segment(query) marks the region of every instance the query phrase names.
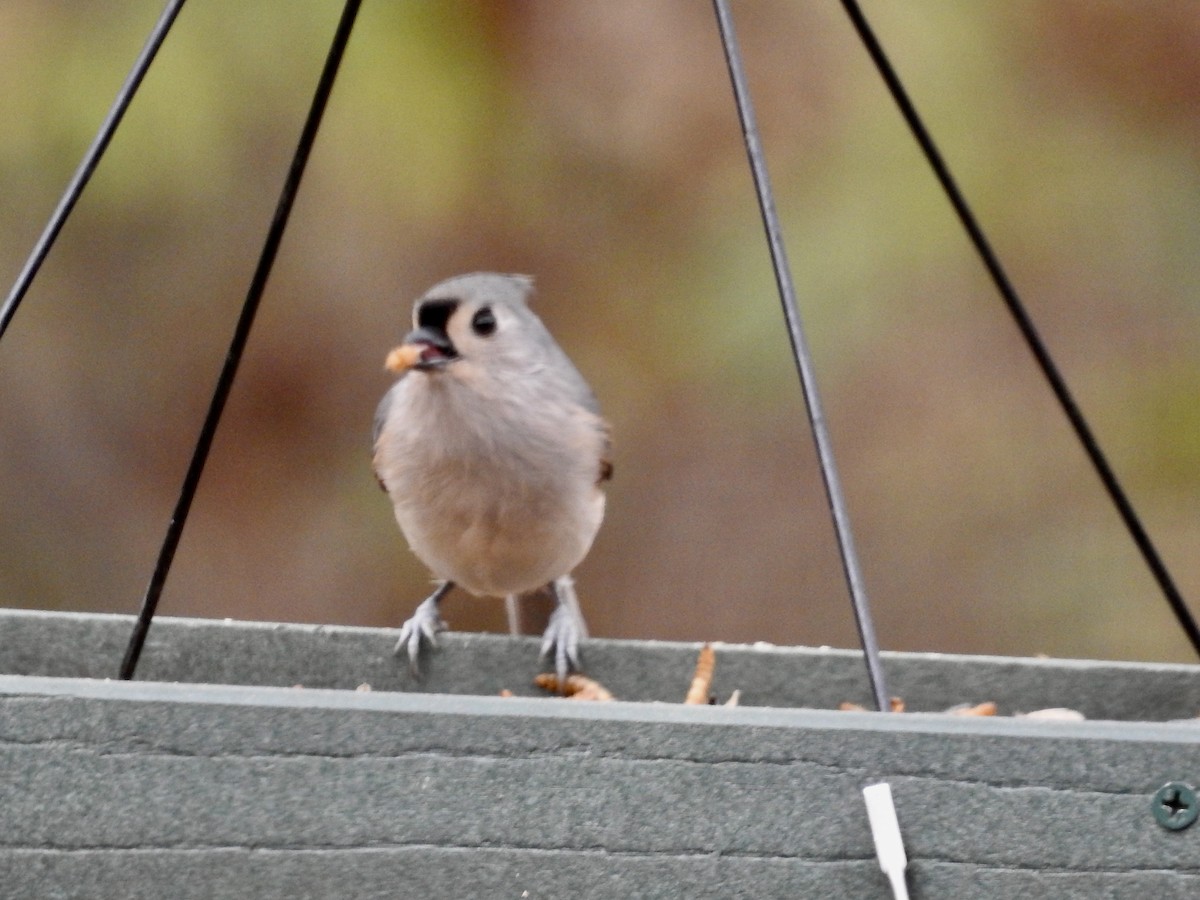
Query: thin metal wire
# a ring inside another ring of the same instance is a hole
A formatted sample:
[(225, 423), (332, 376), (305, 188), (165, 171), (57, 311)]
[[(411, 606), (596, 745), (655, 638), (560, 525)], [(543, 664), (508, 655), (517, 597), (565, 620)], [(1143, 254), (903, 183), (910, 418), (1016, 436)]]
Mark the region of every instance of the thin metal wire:
[(713, 1), (756, 191), (768, 240), (771, 258), (796, 365), (800, 377), (827, 498), (834, 524), (857, 627), (877, 708), (881, 711), (889, 710), (888, 694), (868, 600), (863, 583), (851, 528), (819, 395), (814, 368), (799, 314), (780, 224), (777, 216), (752, 102), (746, 82), (741, 56), (731, 16), (725, 0)]
[(2, 338), (57, 237), (101, 159), (146, 73), (167, 35), (185, 0), (170, 0), (155, 25), (113, 103), (95, 138), (80, 163), (0, 310), (0, 338)]
[(942, 187), (1049, 384), (1125, 525), (1193, 648), (1200, 654), (1200, 629), (1104, 454), (1011, 282), (951, 174), (940, 152), (918, 114), (903, 85), (855, 0), (841, 0), (845, 10)]
[(225, 405), (288, 220), (298, 188), (362, 0), (347, 0), (340, 19), (323, 69), (286, 179), (222, 369), (154, 569), (118, 677), (127, 680), (132, 678), (174, 556)]

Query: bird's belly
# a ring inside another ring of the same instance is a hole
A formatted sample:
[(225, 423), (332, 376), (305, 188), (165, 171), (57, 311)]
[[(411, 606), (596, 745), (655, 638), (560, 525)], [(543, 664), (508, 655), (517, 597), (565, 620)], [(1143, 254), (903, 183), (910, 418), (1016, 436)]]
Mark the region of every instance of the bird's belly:
[(399, 503), (396, 508), (397, 519), (414, 552), (441, 578), (447, 579), (474, 594), (492, 596), (523, 593), (542, 586), (572, 570), (586, 556), (603, 517), (604, 499), (602, 492), (593, 489), (583, 496), (574, 491), (547, 496), (523, 495), (510, 498), (490, 496), (485, 500), (440, 495), (435, 501), (436, 513), (430, 508), (421, 509), (419, 503)]

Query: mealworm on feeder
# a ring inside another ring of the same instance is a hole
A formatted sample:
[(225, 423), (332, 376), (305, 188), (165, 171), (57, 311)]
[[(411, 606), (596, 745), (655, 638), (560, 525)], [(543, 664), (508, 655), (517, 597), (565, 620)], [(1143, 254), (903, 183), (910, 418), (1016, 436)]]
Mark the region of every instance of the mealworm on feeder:
[(610, 701), (616, 699), (601, 683), (577, 673), (569, 675), (561, 685), (556, 675), (549, 673), (544, 673), (535, 676), (534, 682), (536, 686), (553, 693), (560, 693), (565, 697), (575, 700)]
[[(844, 701), (838, 705), (838, 711), (847, 711), (860, 712), (873, 711), (860, 704), (848, 701)], [(891, 712), (904, 712), (906, 708), (904, 700), (899, 697), (891, 697), (889, 705)]]
[(994, 702), (989, 701), (974, 705), (962, 705), (953, 707), (947, 710), (948, 714), (960, 716), (995, 716), (997, 712), (997, 706)]
[(710, 690), (715, 666), (715, 652), (709, 643), (705, 643), (699, 652), (694, 676), (690, 687), (683, 702), (687, 705), (707, 705), (709, 701)]

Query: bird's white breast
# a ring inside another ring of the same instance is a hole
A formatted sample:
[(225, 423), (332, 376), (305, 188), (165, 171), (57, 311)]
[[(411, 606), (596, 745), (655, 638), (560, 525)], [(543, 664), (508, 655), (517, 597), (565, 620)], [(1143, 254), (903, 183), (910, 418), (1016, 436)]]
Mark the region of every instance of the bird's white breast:
[(474, 594), (500, 596), (532, 590), (570, 572), (586, 555), (604, 516), (604, 494), (595, 486), (604, 440), (596, 415), (577, 405), (544, 405), (527, 396), (483, 398), (444, 373), (413, 373), (397, 385), (376, 444), (375, 468), (393, 501), (396, 517), (415, 554), (440, 578), (449, 579)]

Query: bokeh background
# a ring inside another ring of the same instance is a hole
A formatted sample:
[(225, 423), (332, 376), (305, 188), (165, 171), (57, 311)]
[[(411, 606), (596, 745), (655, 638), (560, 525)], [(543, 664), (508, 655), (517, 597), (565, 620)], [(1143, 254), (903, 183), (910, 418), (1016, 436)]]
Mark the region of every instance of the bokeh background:
[[(369, 435), (374, 406), (389, 384), (382, 359), (406, 329), (411, 300), (440, 278), (479, 268), (535, 274), (537, 309), (593, 384), (615, 431), (616, 467), (605, 528), (576, 578), (596, 636), (855, 646), (855, 633), (709, 3), (699, 0), (368, 3), (364, 6), (160, 609), (163, 614), (396, 626), (428, 591), (428, 574), (408, 551), (371, 473)], [(733, 4), (881, 644), (884, 648), (1188, 661), (1193, 656), (836, 2), (762, 0)], [(117, 137), (0, 347), (0, 605), (133, 613), (137, 610), (341, 6), (336, 0), (298, 4), (195, 0), (185, 8)], [(1182, 589), (1200, 614), (1200, 19), (1193, 1), (1025, 0), (988, 4), (874, 0), (864, 5)], [(0, 283), (10, 286), (163, 5), (156, 1), (5, 0), (0, 14)], [(455, 595), (445, 610), (454, 629), (503, 630), (502, 603)]]

